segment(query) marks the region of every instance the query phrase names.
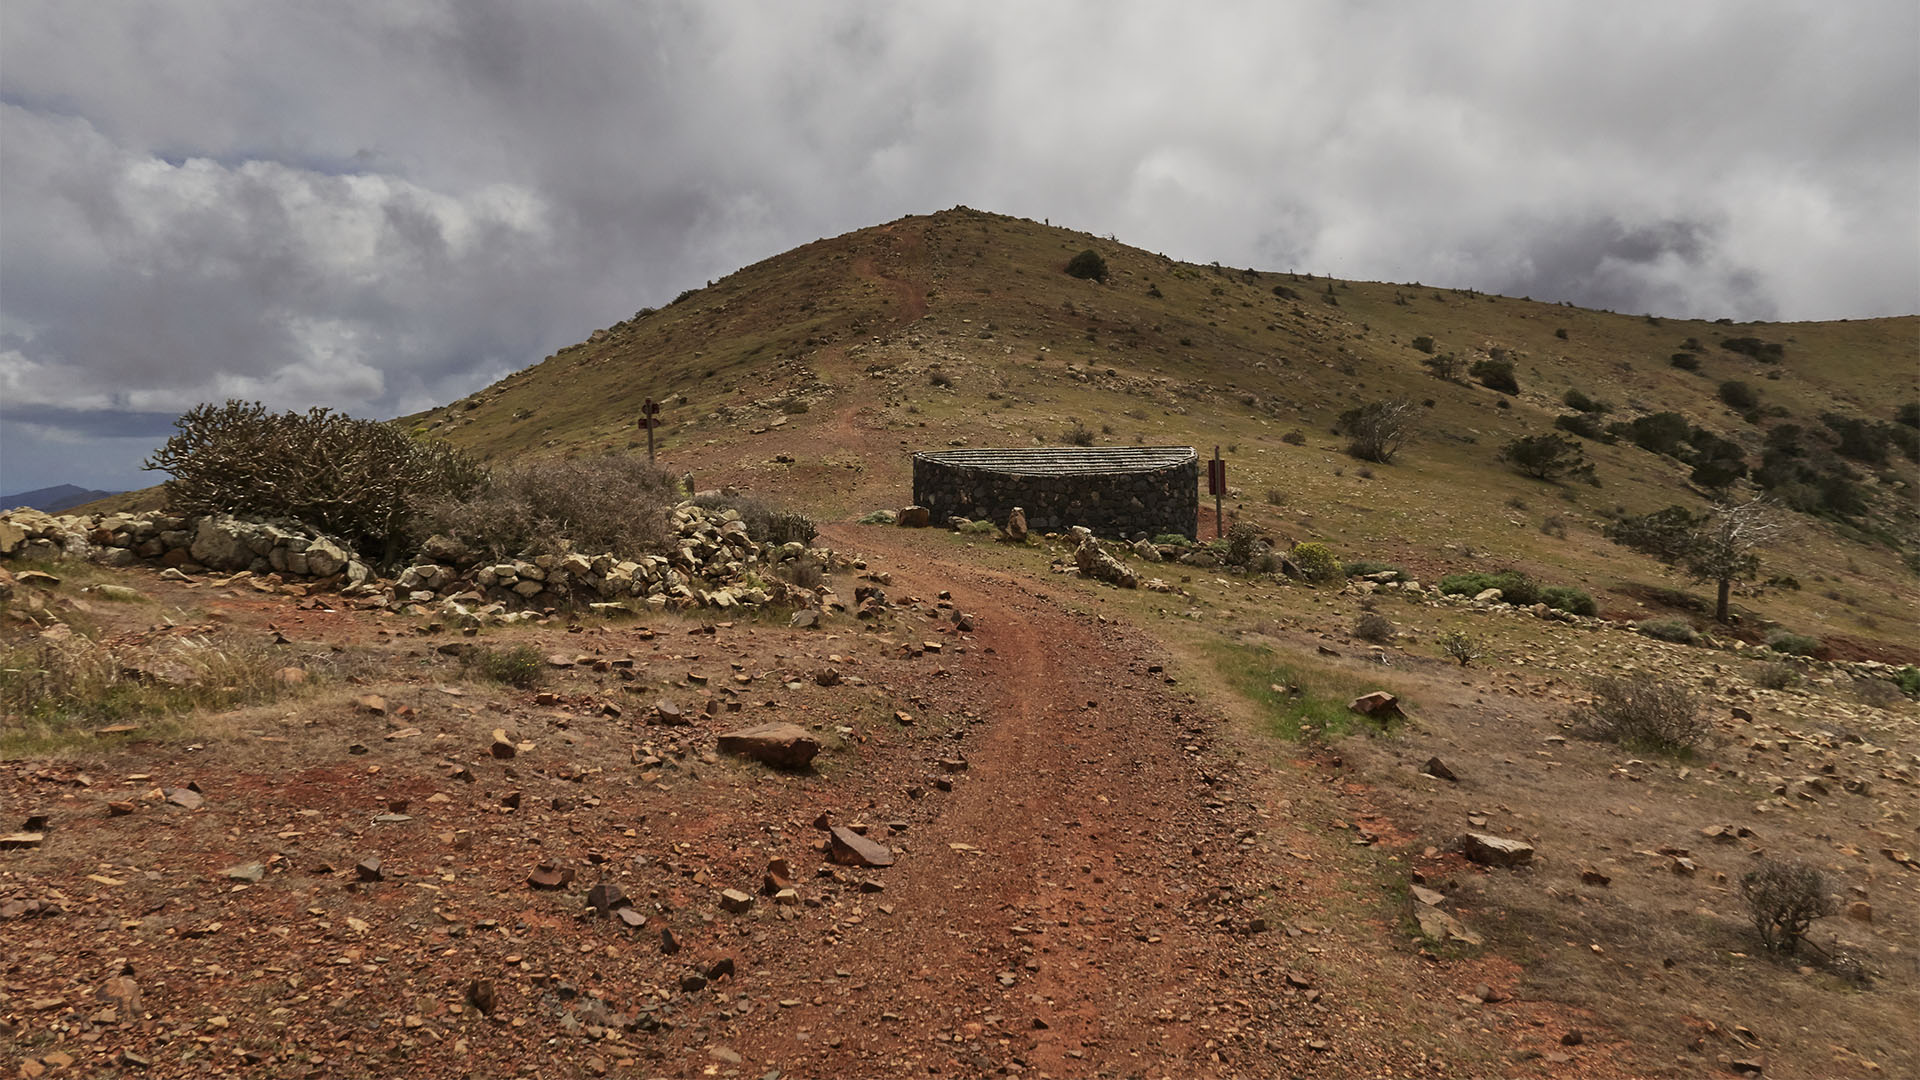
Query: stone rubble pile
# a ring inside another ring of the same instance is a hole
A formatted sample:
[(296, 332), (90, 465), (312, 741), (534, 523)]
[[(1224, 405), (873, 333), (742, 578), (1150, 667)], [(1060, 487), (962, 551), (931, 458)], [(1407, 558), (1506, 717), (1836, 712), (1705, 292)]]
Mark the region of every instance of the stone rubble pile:
[(186, 575), (206, 573), (269, 575), (368, 599), (368, 606), (435, 605), (445, 614), (479, 619), (512, 611), (640, 600), (651, 606), (732, 608), (781, 604), (812, 605), (816, 594), (790, 584), (777, 573), (782, 566), (810, 558), (823, 568), (833, 565), (833, 552), (799, 543), (763, 544), (753, 541), (737, 510), (711, 510), (686, 502), (670, 513), (671, 550), (634, 559), (572, 553), (495, 561), (477, 556), (449, 538), (434, 536), (388, 580), (345, 544), (286, 522), (260, 522), (219, 515), (188, 519), (155, 511), (101, 515), (55, 515), (24, 509), (0, 513), (0, 558), (81, 559), (115, 567), (152, 564)]

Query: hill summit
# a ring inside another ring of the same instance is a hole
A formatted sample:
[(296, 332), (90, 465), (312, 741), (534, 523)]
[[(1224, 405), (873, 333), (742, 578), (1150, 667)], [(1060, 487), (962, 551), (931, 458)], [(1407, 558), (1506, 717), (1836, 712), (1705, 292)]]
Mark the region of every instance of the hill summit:
[[(1303, 268), (1279, 271), (1186, 263), (1085, 233), (959, 207), (812, 242), (632, 315), (483, 390), (405, 422), (488, 456), (644, 452), (636, 417), (645, 398), (661, 401), (660, 463), (705, 485), (738, 484), (835, 517), (907, 501), (911, 451), (966, 446), (1190, 444), (1228, 457), (1233, 517), (1280, 537), (1325, 539), (1346, 558), (1384, 559), (1437, 571), (1488, 563), (1581, 583), (1626, 608), (1662, 571), (1600, 538), (1608, 520), (1661, 508), (1767, 496), (1793, 509), (1799, 538), (1747, 598), (1779, 617), (1871, 640), (1879, 625), (1910, 625), (1915, 606), (1915, 436), (1920, 433), (1920, 320), (1912, 316), (1822, 323), (1740, 323), (1621, 314), (1432, 285), (1339, 280)], [(1374, 401), (1410, 405), (1405, 446), (1384, 462), (1351, 457), (1353, 411)], [(1503, 452), (1518, 439), (1551, 437), (1578, 451), (1590, 473), (1529, 475)], [(1069, 272), (1090, 251), (1105, 274)], [(1813, 580), (1840, 575), (1832, 589), (1792, 589)]]

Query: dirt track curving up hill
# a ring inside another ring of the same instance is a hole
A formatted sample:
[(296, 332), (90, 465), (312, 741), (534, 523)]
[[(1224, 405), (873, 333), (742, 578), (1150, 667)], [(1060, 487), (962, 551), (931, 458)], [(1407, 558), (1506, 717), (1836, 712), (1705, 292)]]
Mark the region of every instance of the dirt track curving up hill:
[[(1588, 1049), (1564, 1056), (1567, 1075), (1605, 1075), (1615, 1057), (1592, 1024), (1541, 1005), (1484, 1007), (1470, 991), (1514, 982), (1498, 961), (1435, 963), (1399, 945), (1345, 859), (1346, 836), (1306, 825), (1340, 797), (1303, 773), (1258, 767), (1265, 750), (1159, 670), (1168, 658), (1142, 633), (1082, 612), (1033, 581), (952, 560), (935, 534), (836, 529), (831, 539), (864, 548), (894, 607), (887, 626), (866, 632), (850, 621), (824, 634), (674, 619), (540, 628), (528, 640), (560, 661), (538, 692), (473, 682), (410, 622), (216, 585), (138, 580), (163, 610), (203, 612), (225, 642), (282, 635), (284, 662), (331, 674), (320, 691), (210, 719), (203, 737), (7, 765), (4, 806), (49, 817), (41, 845), (0, 855), (0, 903), (10, 902), (4, 1014), (13, 1061), (135, 1064), (147, 1075), (735, 1075), (748, 1077), (1456, 1075), (1523, 1058), (1539, 1076), (1569, 1025), (1587, 1029)], [(812, 774), (790, 775), (712, 755), (711, 734), (766, 714), (842, 733)], [(827, 863), (821, 823), (850, 825), (893, 847), (899, 861), (881, 870)], [(787, 859), (800, 904), (723, 911), (722, 890), (756, 893), (771, 859)], [(593, 916), (583, 898), (599, 882), (622, 887), (642, 926)], [(155, 609), (89, 606), (133, 642)], [(660, 697), (686, 705), (690, 729), (646, 722)], [(572, 878), (551, 892), (528, 884), (543, 863)], [(496, 726), (522, 747), (506, 761), (487, 752)], [(972, 615), (972, 633), (954, 631), (953, 609)]]

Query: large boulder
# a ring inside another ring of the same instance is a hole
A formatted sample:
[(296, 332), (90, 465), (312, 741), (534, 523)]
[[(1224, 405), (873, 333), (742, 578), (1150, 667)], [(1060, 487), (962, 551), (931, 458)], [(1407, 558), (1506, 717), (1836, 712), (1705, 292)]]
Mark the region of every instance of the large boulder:
[(929, 508), (922, 506), (915, 505), (906, 507), (899, 511), (897, 518), (897, 523), (900, 527), (919, 528), (924, 528), (929, 526), (931, 519), (931, 512)]
[(314, 540), (304, 552), (308, 573), (315, 577), (329, 577), (344, 570), (351, 560), (351, 554), (329, 539), (322, 537)]
[(718, 748), (723, 752), (742, 756), (783, 769), (802, 770), (807, 768), (820, 749), (820, 743), (805, 729), (791, 723), (776, 722), (722, 734), (718, 737)]
[(220, 515), (209, 515), (198, 520), (189, 550), (194, 561), (213, 570), (234, 571), (247, 569), (255, 556), (245, 534), (243, 525), (232, 518)]
[(1138, 578), (1134, 571), (1101, 548), (1097, 541), (1088, 538), (1075, 551), (1076, 565), (1083, 576), (1114, 584), (1124, 588), (1137, 588)]
[(1005, 532), (1008, 539), (1014, 542), (1025, 542), (1028, 536), (1028, 522), (1023, 508), (1016, 506), (1009, 513), (1005, 527)]

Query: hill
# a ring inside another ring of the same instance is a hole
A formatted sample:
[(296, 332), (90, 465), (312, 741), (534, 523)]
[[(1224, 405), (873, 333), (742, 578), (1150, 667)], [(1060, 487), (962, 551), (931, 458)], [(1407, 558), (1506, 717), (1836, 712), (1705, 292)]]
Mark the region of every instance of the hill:
[(99, 500), (111, 497), (118, 493), (88, 489), (83, 489), (71, 484), (62, 484), (11, 495), (0, 495), (0, 508), (14, 508), (24, 506), (50, 513), (65, 511)]
[[(1096, 444), (1219, 444), (1230, 461), (1234, 516), (1283, 539), (1327, 539), (1345, 559), (1377, 558), (1435, 577), (1446, 571), (1507, 566), (1590, 589), (1615, 615), (1645, 615), (1679, 580), (1599, 536), (1608, 519), (1676, 504), (1705, 508), (1711, 491), (1693, 482), (1697, 461), (1724, 454), (1773, 482), (1766, 492), (1802, 508), (1790, 554), (1773, 556), (1760, 584), (1735, 598), (1756, 620), (1818, 635), (1849, 656), (1897, 652), (1920, 607), (1914, 424), (1920, 396), (1920, 318), (1781, 324), (1659, 319), (1451, 289), (1184, 263), (1087, 234), (958, 207), (822, 240), (763, 261), (601, 331), (478, 393), (403, 422), (496, 459), (524, 453), (632, 452), (645, 443), (633, 426), (644, 398), (664, 400), (661, 464), (710, 485), (733, 482), (836, 517), (909, 499), (909, 452), (930, 447), (1050, 444), (1076, 428)], [(1643, 450), (1630, 429), (1608, 442), (1577, 438), (1599, 485), (1551, 484), (1523, 477), (1497, 459), (1502, 446), (1523, 435), (1553, 433), (1562, 416), (1589, 421), (1589, 433), (1665, 414), (1694, 442)], [(1348, 459), (1338, 417), (1356, 404), (1397, 398), (1419, 403), (1415, 440), (1387, 466)], [(1467, 374), (1475, 363), (1511, 363), (1517, 393), (1498, 393)], [(1091, 248), (1110, 268), (1105, 283), (1067, 276), (1066, 263)], [(1854, 459), (1837, 454), (1850, 430), (1871, 444)], [(1729, 485), (1736, 499), (1763, 492), (1749, 478)], [(1458, 375), (1435, 378), (1433, 362), (1452, 355)], [(1785, 428), (1799, 455), (1780, 455)], [(1577, 391), (1590, 412), (1566, 404)]]
[[(0, 994), (0, 1026), (40, 1072), (630, 1076), (1644, 1076), (1920, 1075), (1911, 1028), (1920, 885), (1920, 689), (1912, 551), (1914, 318), (1803, 325), (1676, 323), (1451, 290), (1182, 264), (1095, 237), (960, 209), (820, 241), (687, 293), (409, 425), (491, 456), (644, 454), (638, 402), (666, 400), (660, 464), (821, 518), (813, 543), (777, 541), (765, 507), (723, 495), (642, 565), (577, 551), (478, 559), (433, 542), (385, 579), (296, 533), (117, 516), (0, 518), (1, 761), (0, 926), (23, 945)], [(1051, 443), (1220, 445), (1235, 489), (1228, 543), (1082, 546), (1056, 535), (888, 526), (862, 511), (905, 502), (913, 449)], [(1625, 514), (1707, 506), (1707, 482), (1803, 508), (1734, 592), (1734, 625), (1713, 622), (1706, 589), (1603, 534)], [(1578, 442), (1600, 482), (1532, 480), (1498, 458), (1516, 436), (1553, 431)], [(1404, 400), (1418, 431), (1389, 464), (1350, 456), (1351, 408)], [(1560, 586), (1562, 609), (1526, 602), (1508, 569)], [(1090, 247), (1106, 265), (1105, 282), (1064, 273)], [(1250, 534), (1328, 547), (1262, 552)]]

